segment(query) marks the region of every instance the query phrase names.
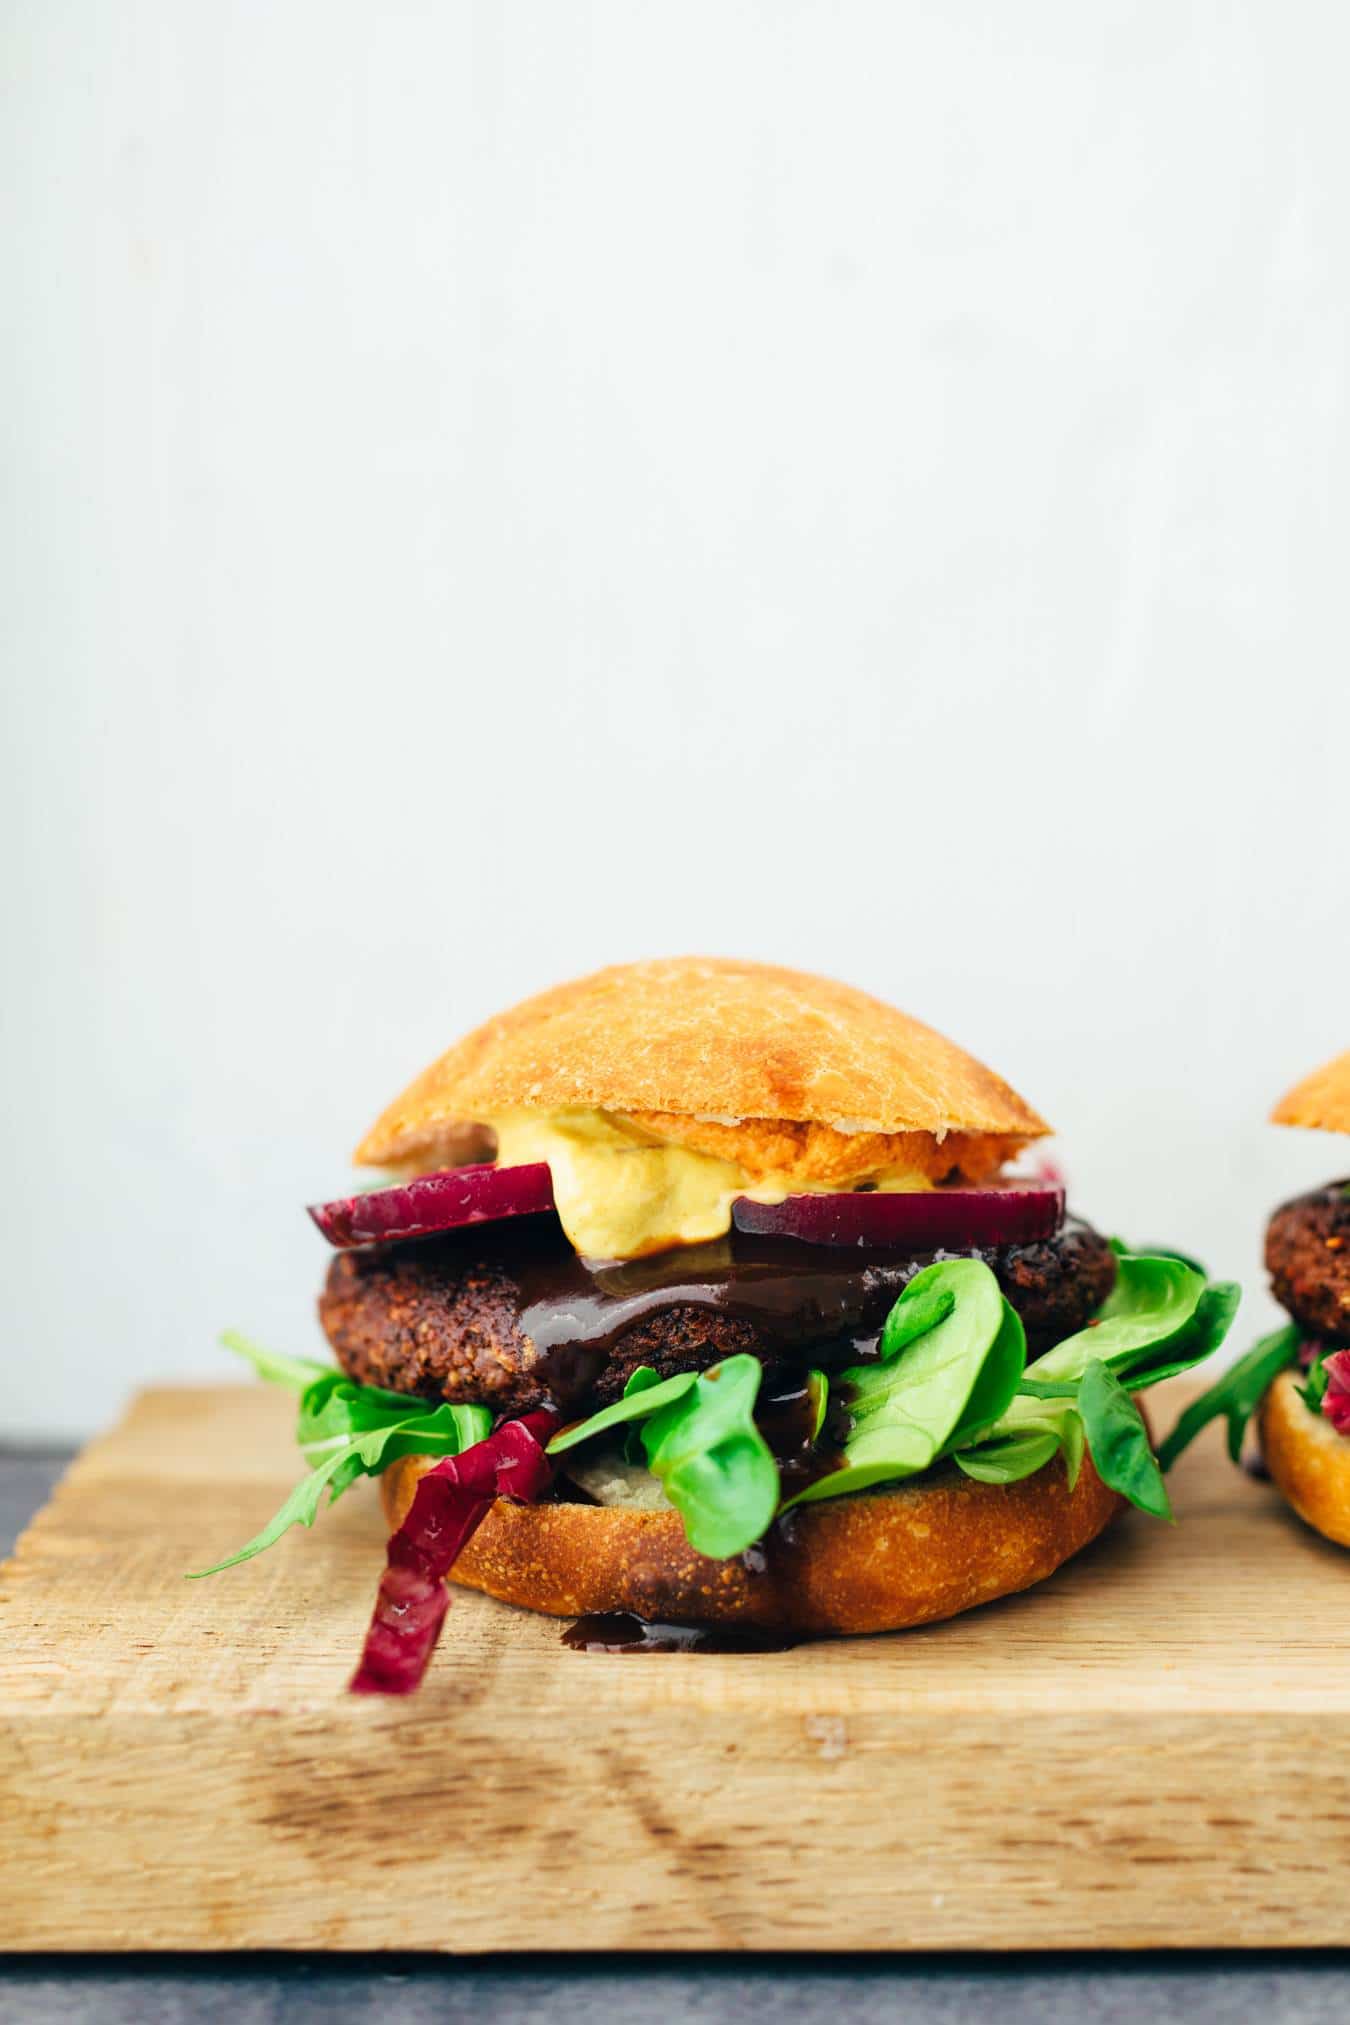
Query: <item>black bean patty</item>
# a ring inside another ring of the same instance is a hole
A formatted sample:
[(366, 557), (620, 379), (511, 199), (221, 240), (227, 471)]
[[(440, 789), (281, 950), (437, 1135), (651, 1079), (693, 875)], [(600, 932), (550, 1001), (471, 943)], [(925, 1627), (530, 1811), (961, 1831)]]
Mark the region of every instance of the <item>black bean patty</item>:
[(1325, 1186), (1282, 1205), (1269, 1221), (1266, 1244), (1266, 1262), (1275, 1296), (1298, 1325), (1312, 1335), (1350, 1343), (1350, 1182), (1342, 1181)]
[[(869, 1256), (787, 1243), (789, 1271), (824, 1271), (859, 1282), (859, 1323), (847, 1337), (811, 1337), (788, 1344), (753, 1317), (651, 1295), (652, 1274), (686, 1278), (697, 1263), (693, 1250), (606, 1271), (596, 1283), (555, 1232), (506, 1227), (337, 1254), (318, 1305), (321, 1321), (343, 1370), (358, 1381), (431, 1398), (483, 1404), (511, 1414), (551, 1405), (574, 1416), (618, 1398), (636, 1365), (651, 1365), (662, 1377), (708, 1366), (741, 1350), (760, 1356), (771, 1373), (790, 1365), (854, 1363), (906, 1281), (931, 1260), (933, 1254)], [(1083, 1326), (1113, 1286), (1116, 1262), (1108, 1244), (1088, 1225), (1070, 1218), (1055, 1237), (1036, 1243), (973, 1253), (988, 1262), (1026, 1327), (1031, 1358)], [(625, 1305), (635, 1282), (648, 1290), (639, 1316)], [(549, 1320), (540, 1304), (541, 1290), (562, 1288)], [(698, 1249), (708, 1260), (726, 1265), (726, 1244)], [(734, 1239), (737, 1257), (766, 1242)]]

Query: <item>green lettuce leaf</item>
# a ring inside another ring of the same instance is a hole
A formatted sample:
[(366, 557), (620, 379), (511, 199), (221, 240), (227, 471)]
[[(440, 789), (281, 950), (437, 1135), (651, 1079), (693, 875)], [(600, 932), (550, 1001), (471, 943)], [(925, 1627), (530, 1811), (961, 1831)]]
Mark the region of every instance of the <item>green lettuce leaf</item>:
[(843, 1446), (842, 1465), (811, 1484), (789, 1503), (817, 1502), (916, 1474), (929, 1467), (950, 1446), (999, 1419), (1013, 1397), (1025, 1363), (1025, 1338), (1020, 1319), (1007, 1303), (990, 1268), (975, 1258), (937, 1262), (917, 1274), (898, 1298), (882, 1333), (880, 1361), (846, 1369), (835, 1382), (837, 1396), (845, 1399), (853, 1423)]
[(1138, 1405), (1112, 1369), (1102, 1360), (1091, 1362), (1079, 1382), (1077, 1409), (1089, 1451), (1101, 1481), (1148, 1514), (1170, 1520), (1173, 1516), (1163, 1479)]
[[(1075, 1403), (1022, 1422), (1016, 1431), (995, 1434), (969, 1449), (954, 1452), (952, 1459), (967, 1476), (992, 1484), (1013, 1483), (1036, 1473), (1059, 1454), (1063, 1455), (1069, 1489), (1076, 1487), (1086, 1443), (1082, 1419)], [(1058, 1388), (1051, 1397), (1063, 1399), (1066, 1395)], [(1072, 1393), (1076, 1401), (1077, 1382)]]
[(959, 1468), (982, 1481), (1005, 1483), (1020, 1480), (1062, 1452), (1071, 1484), (1076, 1480), (1085, 1445), (1104, 1480), (1149, 1514), (1170, 1518), (1170, 1503), (1140, 1415), (1129, 1394), (1203, 1362), (1225, 1338), (1241, 1294), (1233, 1282), (1208, 1286), (1194, 1266), (1178, 1256), (1119, 1254), (1117, 1284), (1091, 1324), (1054, 1347), (1026, 1369), (1006, 1410), (979, 1440), (954, 1455)]
[(491, 1433), (493, 1414), (485, 1406), (438, 1403), (354, 1383), (332, 1367), (268, 1353), (233, 1333), (222, 1340), (273, 1382), (301, 1390), (297, 1440), (311, 1468), (266, 1527), (232, 1555), (189, 1578), (213, 1574), (248, 1560), (275, 1543), (293, 1524), (313, 1525), (326, 1491), (330, 1505), (360, 1476), (377, 1474), (405, 1455), (457, 1455)]
[[(627, 1426), (622, 1445), (624, 1462), (634, 1466), (641, 1466), (645, 1460), (645, 1451), (642, 1444), (640, 1423), (634, 1423)], [(624, 1387), (624, 1398), (634, 1393), (654, 1388), (661, 1383), (659, 1374), (652, 1366), (639, 1366), (632, 1371)]]
[(312, 1526), (319, 1510), (325, 1488), (348, 1458), (336, 1452), (323, 1466), (312, 1471), (297, 1484), (282, 1506), (265, 1527), (239, 1550), (205, 1569), (191, 1572), (187, 1579), (201, 1579), (247, 1561), (274, 1544), (292, 1525)]
[(1122, 1374), (1127, 1387), (1133, 1392), (1189, 1371), (1212, 1355), (1225, 1341), (1241, 1300), (1241, 1290), (1237, 1282), (1225, 1281), (1206, 1286), (1192, 1318), (1174, 1338), (1167, 1338), (1132, 1361)]
[(1283, 1370), (1297, 1361), (1301, 1337), (1300, 1329), (1291, 1324), (1259, 1340), (1248, 1353), (1229, 1368), (1202, 1396), (1187, 1407), (1157, 1453), (1162, 1470), (1168, 1471), (1182, 1452), (1210, 1421), (1222, 1417), (1227, 1423), (1228, 1451), (1233, 1462), (1239, 1461), (1247, 1425), (1270, 1384)]
[[(643, 1421), (642, 1436), (649, 1466), (682, 1518), (687, 1539), (697, 1552), (721, 1560), (744, 1551), (765, 1533), (779, 1505), (780, 1485), (777, 1464), (753, 1418), (763, 1369), (756, 1357), (742, 1352), (699, 1375), (691, 1387)], [(664, 1388), (657, 1386), (640, 1395), (645, 1401)]]
[(1071, 1407), (1062, 1411), (1058, 1418), (1058, 1429), (1069, 1491), (1076, 1487), (1086, 1446), (1086, 1431), (1082, 1415), (1076, 1408)]
[[(839, 1463), (790, 1503), (814, 1502), (915, 1475), (949, 1455), (966, 1475), (988, 1483), (1014, 1483), (1061, 1454), (1072, 1485), (1086, 1447), (1104, 1479), (1146, 1510), (1169, 1516), (1166, 1494), (1131, 1392), (1197, 1364), (1223, 1341), (1240, 1296), (1234, 1284), (1209, 1287), (1193, 1263), (1178, 1255), (1138, 1255), (1119, 1248), (1117, 1284), (1091, 1324), (1027, 1367), (1023, 1326), (982, 1260), (941, 1260), (916, 1275), (893, 1306), (881, 1334), (879, 1359), (836, 1375), (809, 1373), (816, 1437), (822, 1436), (831, 1382), (851, 1419)], [(758, 1359), (740, 1354), (701, 1374), (686, 1372), (664, 1381), (648, 1366), (631, 1373), (623, 1398), (553, 1438), (552, 1455), (621, 1429), (627, 1460), (645, 1460), (683, 1517), (690, 1544), (712, 1558), (727, 1558), (762, 1537), (780, 1504), (779, 1468), (753, 1418), (763, 1372)], [(456, 1454), (489, 1434), (493, 1418), (486, 1407), (445, 1404), (355, 1384), (331, 1366), (271, 1353), (233, 1333), (223, 1339), (264, 1378), (300, 1393), (297, 1439), (312, 1469), (257, 1538), (215, 1568), (232, 1566), (269, 1546), (293, 1524), (311, 1525), (325, 1498), (332, 1503), (358, 1476), (377, 1473), (408, 1453)], [(1167, 1461), (1201, 1424), (1193, 1407), (1163, 1449)], [(1219, 1381), (1223, 1412), (1241, 1411), (1244, 1395)]]
[(1151, 1356), (1193, 1320), (1206, 1286), (1204, 1276), (1177, 1258), (1126, 1254), (1118, 1256), (1114, 1288), (1087, 1327), (1054, 1346), (1029, 1368), (1026, 1376), (1042, 1381), (1061, 1377), (1080, 1378), (1090, 1362), (1102, 1361), (1123, 1374)]
[(1304, 1403), (1312, 1413), (1320, 1415), (1322, 1403), (1329, 1382), (1324, 1353), (1315, 1357), (1308, 1369), (1305, 1382), (1296, 1388)]
[(342, 1375), (331, 1365), (308, 1359), (293, 1357), (271, 1351), (254, 1343), (239, 1332), (231, 1330), (223, 1333), (220, 1339), (222, 1345), (249, 1362), (257, 1375), (270, 1382), (301, 1393), (316, 1380)]
[(997, 1485), (1013, 1483), (1038, 1472), (1060, 1452), (1062, 1441), (1061, 1429), (1053, 1423), (1028, 1422), (1016, 1432), (993, 1436), (973, 1449), (955, 1452), (953, 1459), (961, 1472), (978, 1481)]
[(812, 1414), (812, 1420), (810, 1440), (814, 1443), (819, 1439), (825, 1424), (830, 1392), (830, 1380), (823, 1370), (813, 1368), (807, 1372), (807, 1392)]
[(621, 1399), (556, 1435), (547, 1445), (546, 1452), (551, 1455), (560, 1454), (616, 1427), (647, 1419), (663, 1408), (681, 1399), (693, 1389), (697, 1374), (684, 1371), (662, 1382), (650, 1367), (638, 1367), (630, 1376)]

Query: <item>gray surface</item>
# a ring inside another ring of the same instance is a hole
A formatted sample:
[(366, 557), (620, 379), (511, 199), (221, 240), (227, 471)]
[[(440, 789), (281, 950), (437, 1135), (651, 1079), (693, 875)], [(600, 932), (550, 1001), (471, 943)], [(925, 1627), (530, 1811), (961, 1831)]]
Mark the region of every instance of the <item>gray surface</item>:
[[(1340, 2025), (1350, 2017), (1350, 1956), (1191, 1956), (959, 1958), (682, 1957), (677, 1965), (620, 1957), (538, 1957), (525, 1962), (383, 1957), (0, 1957), (0, 2025), (44, 2025), (86, 2020), (109, 2025), (177, 2025), (177, 2021), (230, 2021), (230, 2025), (333, 2025), (333, 2021), (475, 2018), (565, 2025), (613, 2017), (644, 2025), (723, 2020), (739, 2025), (792, 2025), (846, 2004), (849, 2025), (948, 2025), (988, 2017), (1003, 2025), (1250, 2025)], [(4, 1552), (61, 1472), (63, 1456), (0, 1452), (0, 1552)]]
[(19, 1532), (48, 1496), (69, 1460), (69, 1453), (57, 1450), (17, 1452), (0, 1447), (0, 1559), (6, 1558), (12, 1551)]
[(690, 1957), (671, 1967), (606, 1959), (543, 1958), (525, 1965), (476, 1961), (279, 1961), (269, 1957), (223, 1965), (205, 1961), (0, 1964), (0, 2019), (30, 2025), (87, 2018), (111, 2025), (160, 2025), (160, 2021), (230, 2021), (230, 2025), (388, 2019), (414, 2022), (458, 2016), (567, 2025), (612, 2017), (643, 2025), (678, 2025), (681, 2020), (727, 2020), (752, 2025), (819, 2018), (846, 2005), (848, 2025), (879, 2025), (882, 2020), (944, 2025), (988, 2017), (1001, 2025), (1173, 2025), (1343, 2025), (1350, 2012), (1350, 1970), (1324, 1961), (1289, 1965), (1265, 1959), (1236, 1966), (1222, 1958), (1101, 1962), (1034, 1959), (974, 1966), (951, 1958), (890, 1960)]

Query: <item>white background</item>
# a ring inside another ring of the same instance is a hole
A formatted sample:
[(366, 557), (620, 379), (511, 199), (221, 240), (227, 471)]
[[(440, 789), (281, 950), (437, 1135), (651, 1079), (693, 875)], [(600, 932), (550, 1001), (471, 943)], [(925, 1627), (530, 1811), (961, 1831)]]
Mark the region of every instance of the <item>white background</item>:
[(3, 684), (5, 1425), (15, 1434), (93, 1429), (144, 1379), (223, 1375), (222, 1324), (309, 1351), (323, 1249), (299, 1205), (343, 1180), (349, 1146), (402, 1081), (473, 1021), (534, 988), (617, 957), (690, 950), (782, 958), (872, 987), (971, 1045), (1057, 1123), (1079, 1206), (1109, 1229), (1193, 1248), (1252, 1287), (1235, 1342), (1266, 1322), (1259, 1231), (1274, 1199), (1350, 1166), (1345, 1145), (1263, 1125), (1282, 1088), (1350, 1040), (1346, 915), (1350, 220), (1346, 15), (1334, 5), (828, 4), (590, 4), (6, 0), (0, 148)]

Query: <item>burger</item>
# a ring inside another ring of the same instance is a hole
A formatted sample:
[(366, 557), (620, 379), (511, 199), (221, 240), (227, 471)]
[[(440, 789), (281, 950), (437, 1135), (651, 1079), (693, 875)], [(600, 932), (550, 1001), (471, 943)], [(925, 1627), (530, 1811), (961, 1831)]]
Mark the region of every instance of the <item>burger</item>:
[[(1329, 1539), (1350, 1547), (1350, 1178), (1310, 1190), (1277, 1208), (1267, 1226), (1265, 1257), (1274, 1296), (1290, 1318), (1288, 1325), (1263, 1338), (1184, 1413), (1163, 1451), (1168, 1463), (1213, 1418), (1226, 1420), (1230, 1455), (1240, 1462), (1246, 1429), (1254, 1417), (1259, 1437), (1259, 1463), (1301, 1518)], [(1294, 1087), (1273, 1110), (1272, 1123), (1350, 1134), (1350, 1052), (1345, 1052)]]
[(392, 1537), (355, 1689), (404, 1692), (420, 1680), (449, 1604), (445, 1578), (514, 1605), (580, 1621), (570, 1639), (589, 1650), (716, 1642), (743, 1647), (919, 1626), (1031, 1586), (1089, 1543), (1127, 1503), (1166, 1518), (1171, 1509), (1136, 1394), (1207, 1357), (1224, 1338), (1239, 1296), (1176, 1254), (1136, 1254), (1067, 1212), (1059, 1180), (1022, 1158), (1050, 1128), (1002, 1079), (932, 1029), (857, 989), (784, 968), (715, 958), (614, 966), (529, 999), (474, 1031), (418, 1076), (373, 1125), (355, 1153), (374, 1185), (311, 1210), (333, 1253), (318, 1308), (335, 1364), (278, 1355), (229, 1337), (262, 1375), (299, 1393), (298, 1443), (311, 1470), (264, 1532), (219, 1567), (248, 1559), (366, 1475), (378, 1476)]

